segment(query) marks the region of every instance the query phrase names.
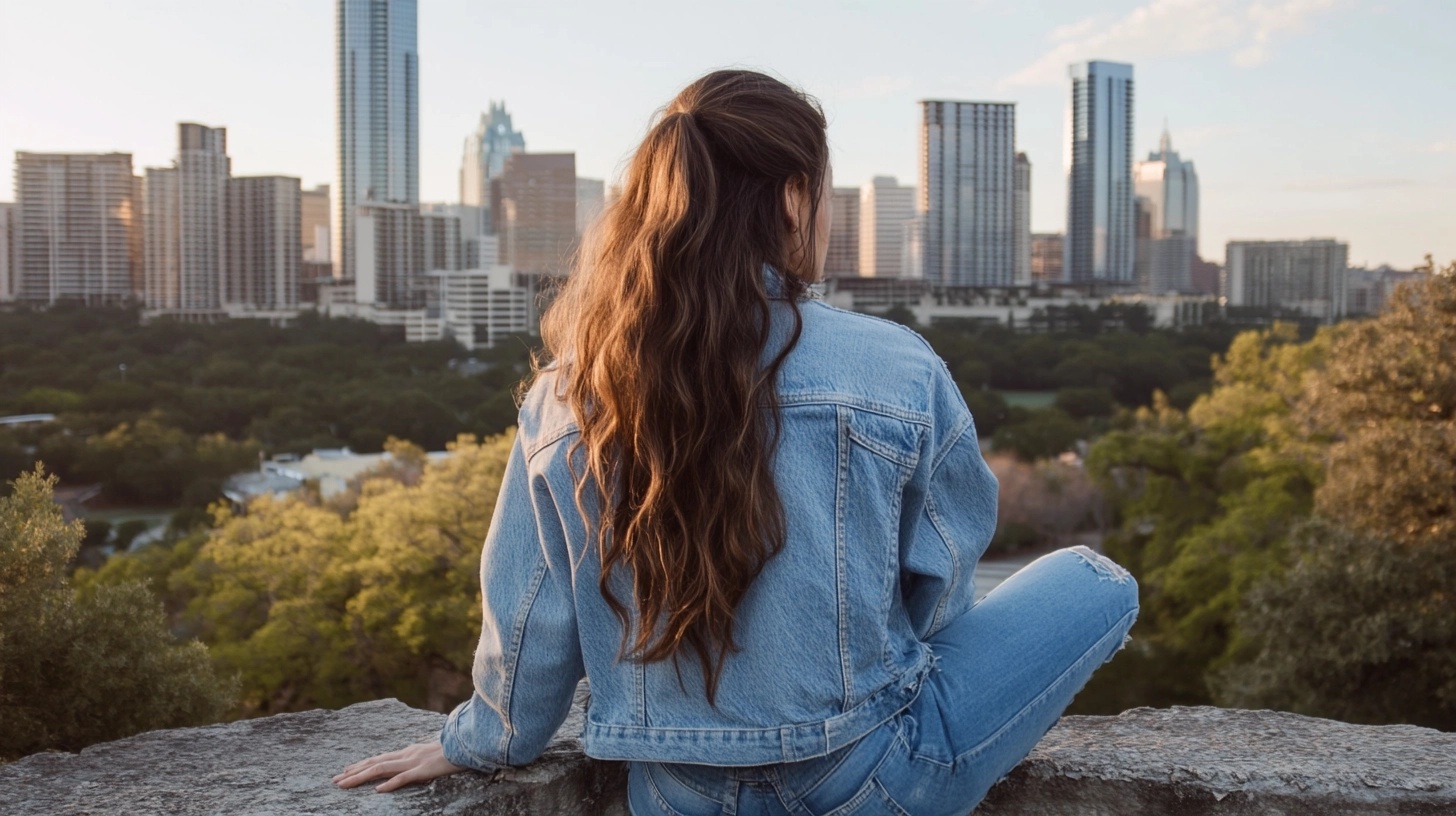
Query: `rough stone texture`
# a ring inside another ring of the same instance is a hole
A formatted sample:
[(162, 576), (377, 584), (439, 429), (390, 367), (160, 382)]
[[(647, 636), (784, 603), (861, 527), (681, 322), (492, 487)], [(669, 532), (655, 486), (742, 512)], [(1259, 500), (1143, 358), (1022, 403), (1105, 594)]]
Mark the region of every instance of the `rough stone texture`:
[(976, 814), (1109, 816), (1134, 813), (1287, 816), (1342, 816), (1346, 814), (1456, 814), (1456, 735), (1412, 726), (1360, 726), (1285, 713), (1199, 707), (1137, 708), (1115, 717), (1068, 717), (1051, 730), (1027, 759), (993, 790)]
[(541, 759), (526, 768), (486, 774), (467, 772), (387, 794), (376, 793), (370, 785), (342, 791), (329, 780), (348, 763), (438, 736), (444, 716), (414, 709), (392, 699), (354, 705), (338, 711), (318, 710), (206, 727), (157, 731), (88, 748), (77, 754), (53, 753), (35, 755), (0, 768), (0, 814), (23, 816), (111, 816), (117, 814), (320, 816), (447, 814), (453, 816), (584, 813), (625, 816), (625, 767), (620, 763), (591, 761), (581, 753), (582, 708), (579, 701)]
[[(345, 792), (328, 779), (347, 763), (435, 735), (443, 718), (388, 699), (335, 711), (322, 710), (208, 727), (155, 732), (90, 748), (78, 754), (43, 753), (0, 768), (0, 814), (36, 814), (372, 814), (625, 814), (623, 765), (587, 760), (580, 752), (581, 710), (579, 704), (542, 759), (528, 768), (489, 775), (467, 773), (391, 794), (375, 794), (370, 786)], [(996, 786), (977, 814), (1040, 816), (1138, 814), (1301, 816), (1305, 814), (1456, 814), (1456, 735), (1407, 726), (1356, 726), (1287, 714), (1205, 708), (1137, 709), (1116, 717), (1066, 717), (1007, 780)]]

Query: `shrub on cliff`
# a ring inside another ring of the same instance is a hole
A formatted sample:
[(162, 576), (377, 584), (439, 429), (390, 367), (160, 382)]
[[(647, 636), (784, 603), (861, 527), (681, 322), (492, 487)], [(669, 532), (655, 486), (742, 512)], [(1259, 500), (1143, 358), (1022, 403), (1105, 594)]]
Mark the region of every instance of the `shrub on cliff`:
[(201, 643), (178, 643), (168, 630), (161, 607), (143, 583), (128, 581), (77, 592), (66, 574), (85, 533), (80, 522), (66, 523), (52, 498), (55, 479), (36, 470), (13, 481), (11, 495), (0, 499), (0, 762), (45, 749), (74, 750), (148, 730), (215, 722), (232, 706), (233, 683), (218, 677)]

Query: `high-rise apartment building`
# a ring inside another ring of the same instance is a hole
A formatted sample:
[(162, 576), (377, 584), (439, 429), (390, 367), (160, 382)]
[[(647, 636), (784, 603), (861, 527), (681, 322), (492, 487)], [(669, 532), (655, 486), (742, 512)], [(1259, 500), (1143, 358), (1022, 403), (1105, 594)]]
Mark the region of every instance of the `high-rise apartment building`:
[(146, 256), (145, 299), (148, 309), (189, 319), (207, 320), (221, 316), (226, 265), (226, 214), (230, 161), (226, 152), (226, 129), (181, 122), (178, 127), (178, 154), (172, 168), (147, 168), (145, 186), (145, 250)]
[(363, 203), (419, 203), (419, 73), (416, 0), (336, 0), (336, 109), (338, 144), (337, 181), (333, 188), (332, 258), (336, 277), (355, 276), (356, 208)]
[(829, 245), (826, 252), (825, 277), (855, 277), (860, 275), (859, 251), (860, 247), (860, 189), (856, 187), (835, 187), (832, 192), (832, 206)]
[(43, 305), (71, 300), (92, 305), (124, 302), (134, 297), (137, 264), (135, 232), (138, 228), (131, 154), (54, 154), (17, 152), (15, 170), (15, 193), (11, 281), (15, 299)]
[(921, 200), (919, 208), (924, 224), (923, 264), (926, 281), (945, 286), (1003, 286), (1012, 285), (1016, 269), (1015, 108), (1013, 103), (967, 102), (932, 100), (922, 101), (921, 152)]
[(266, 311), (295, 309), (299, 301), (300, 270), (303, 256), (301, 249), (301, 193), (299, 179), (290, 176), (234, 177), (227, 184), (226, 272), (224, 279), (223, 304), (230, 310)]
[(490, 234), (493, 230), (494, 219), (490, 211), (491, 199), (490, 182), (502, 172), (506, 158), (511, 155), (525, 152), (526, 144), (522, 133), (514, 129), (512, 119), (503, 102), (490, 101), (487, 112), (483, 112), (476, 128), (465, 140), (460, 176), (460, 203), (475, 208), (478, 225), (463, 225), (465, 234)]
[(1013, 281), (1018, 287), (1031, 284), (1030, 256), (1031, 226), (1031, 163), (1024, 152), (1018, 152), (1015, 159), (1014, 190), (1013, 243), (1014, 270)]
[(300, 190), (300, 239), (304, 261), (311, 263), (329, 263), (331, 249), (330, 230), (330, 185), (317, 185), (313, 190)]
[(423, 308), (437, 284), (426, 275), (433, 271), (452, 271), (460, 269), (460, 222), (457, 216), (441, 213), (421, 213), (418, 205), (404, 204), (365, 203), (358, 206), (355, 227), (358, 237), (354, 302), (372, 306), (377, 310), (406, 310)]
[(14, 203), (0, 202), (0, 302), (14, 301), (16, 288), (12, 275), (13, 269), (12, 255), (13, 241), (13, 226), (15, 221), (16, 207)]
[(1229, 306), (1294, 311), (1328, 323), (1343, 319), (1347, 313), (1348, 276), (1348, 245), (1331, 239), (1316, 239), (1300, 241), (1235, 241), (1227, 244), (1223, 294)]
[(1142, 291), (1157, 294), (1192, 291), (1192, 271), (1197, 252), (1199, 191), (1197, 175), (1192, 161), (1184, 161), (1172, 147), (1170, 135), (1165, 128), (1158, 151), (1150, 153), (1147, 160), (1138, 162), (1134, 167), (1134, 189), (1147, 224), (1140, 224), (1136, 265), (1136, 278)]
[(1032, 284), (1064, 282), (1063, 266), (1064, 260), (1064, 236), (1060, 233), (1041, 233), (1030, 235), (1030, 277)]
[(499, 261), (521, 272), (548, 275), (563, 275), (567, 273), (577, 237), (576, 227), (577, 181), (574, 153), (546, 154), (517, 153), (507, 157), (500, 175), (492, 180), (491, 210), (499, 240)]
[(916, 215), (916, 187), (901, 186), (895, 177), (878, 176), (860, 188), (860, 240), (859, 259), (861, 276), (888, 278), (919, 277), (919, 270), (906, 269), (906, 247), (907, 225)]
[(1072, 64), (1067, 153), (1068, 163), (1068, 209), (1064, 267), (1067, 280), (1074, 283), (1102, 283), (1128, 287), (1135, 282), (1135, 220), (1132, 175), (1132, 140), (1134, 116), (1133, 66), (1099, 60)]
[(605, 204), (605, 181), (580, 177), (576, 179), (577, 191), (576, 216), (576, 231), (578, 236), (584, 235), (602, 212)]

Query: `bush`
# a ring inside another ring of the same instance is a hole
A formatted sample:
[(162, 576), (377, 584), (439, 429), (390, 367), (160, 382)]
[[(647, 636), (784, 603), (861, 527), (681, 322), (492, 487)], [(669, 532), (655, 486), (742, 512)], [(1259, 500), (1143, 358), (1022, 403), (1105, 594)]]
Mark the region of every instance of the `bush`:
[(1058, 389), (1054, 406), (1076, 419), (1085, 419), (1093, 417), (1107, 417), (1113, 414), (1118, 404), (1109, 389), (1097, 387), (1072, 387)]
[(44, 750), (76, 751), (88, 745), (154, 729), (203, 724), (218, 720), (231, 706), (236, 684), (218, 677), (201, 643), (177, 643), (169, 632), (159, 603), (142, 583), (126, 582), (75, 591), (66, 572), (81, 545), (83, 524), (65, 523), (53, 497), (54, 479), (37, 470), (14, 481), (12, 494), (0, 500), (0, 762)]

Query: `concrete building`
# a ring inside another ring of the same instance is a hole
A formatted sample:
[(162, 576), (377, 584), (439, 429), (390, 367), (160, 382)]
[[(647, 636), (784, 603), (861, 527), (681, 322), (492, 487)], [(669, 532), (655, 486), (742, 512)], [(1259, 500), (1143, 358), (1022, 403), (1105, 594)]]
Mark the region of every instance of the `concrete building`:
[(309, 263), (330, 263), (331, 254), (330, 221), (330, 185), (317, 185), (313, 190), (301, 190), (300, 195), (300, 226), (299, 230), (303, 261)]
[(923, 271), (927, 282), (948, 286), (1005, 286), (1013, 284), (1017, 263), (1015, 104), (1005, 103), (922, 100), (920, 217), (924, 220)]
[(473, 208), (479, 220), (475, 225), (462, 224), (463, 232), (470, 236), (493, 233), (494, 218), (490, 210), (491, 200), (490, 182), (502, 172), (506, 158), (511, 155), (525, 152), (526, 144), (522, 133), (514, 129), (512, 119), (503, 102), (490, 101), (487, 112), (482, 113), (477, 127), (465, 140), (460, 176), (460, 203)]
[(1294, 312), (1329, 323), (1345, 318), (1348, 310), (1348, 245), (1331, 239), (1316, 239), (1300, 241), (1235, 241), (1227, 244), (1223, 293), (1228, 306)]
[(1063, 272), (1064, 252), (1064, 242), (1062, 233), (1041, 233), (1031, 235), (1029, 252), (1030, 278), (1033, 283), (1046, 284), (1059, 283), (1065, 280)]
[(419, 204), (419, 72), (416, 0), (336, 0), (336, 62), (337, 180), (333, 188), (332, 258), (336, 277), (351, 277), (355, 275), (356, 208), (363, 203)]
[(1193, 291), (1192, 272), (1198, 253), (1199, 192), (1197, 175), (1192, 161), (1184, 161), (1172, 147), (1170, 134), (1165, 128), (1157, 151), (1150, 153), (1147, 160), (1138, 162), (1134, 165), (1134, 188), (1143, 219), (1139, 224), (1135, 273), (1140, 291), (1152, 293), (1189, 292)]
[(15, 168), (16, 201), (12, 213), (11, 290), (18, 301), (48, 305), (65, 300), (94, 305), (126, 302), (134, 297), (138, 265), (136, 232), (139, 228), (131, 154), (56, 154), (17, 152)]
[(1400, 285), (1418, 283), (1429, 277), (1429, 273), (1421, 270), (1396, 270), (1386, 264), (1372, 269), (1367, 267), (1353, 267), (1348, 270), (1347, 299), (1347, 316), (1371, 316), (1381, 313)]
[(435, 270), (458, 270), (460, 266), (460, 222), (456, 216), (438, 213), (421, 213), (418, 205), (371, 203), (358, 206), (355, 227), (357, 238), (356, 275), (354, 279), (354, 297), (357, 304), (371, 307), (376, 311), (423, 309), (435, 284), (425, 274)]
[(1135, 220), (1132, 175), (1132, 140), (1134, 117), (1133, 66), (1099, 60), (1072, 64), (1068, 135), (1068, 216), (1064, 254), (1064, 273), (1069, 282), (1131, 287), (1135, 282)]
[(193, 320), (212, 320), (221, 316), (226, 265), (226, 213), (230, 163), (226, 150), (226, 129), (181, 122), (178, 127), (178, 155), (171, 168), (147, 168), (145, 187), (146, 306), (149, 312)]
[(854, 277), (860, 275), (859, 251), (860, 247), (860, 189), (853, 187), (835, 187), (832, 193), (831, 225), (825, 265), (825, 277)]
[(1014, 249), (1013, 254), (1015, 265), (1013, 279), (1016, 285), (1026, 286), (1032, 282), (1030, 265), (1031, 241), (1031, 163), (1024, 152), (1017, 152), (1015, 163), (1014, 206), (1013, 233)]
[(577, 237), (576, 225), (577, 183), (574, 153), (544, 154), (518, 153), (506, 157), (501, 174), (492, 180), (492, 198), (491, 209), (496, 233), (499, 237), (499, 263), (511, 266), (519, 272), (559, 276), (568, 272)]
[(920, 270), (906, 269), (905, 258), (906, 224), (916, 217), (916, 188), (900, 185), (895, 177), (878, 176), (860, 188), (860, 239), (859, 252), (860, 276), (887, 278), (918, 277)]
[(6, 302), (15, 300), (16, 287), (13, 276), (14, 265), (12, 259), (14, 225), (16, 214), (16, 205), (12, 203), (0, 202), (0, 302)]
[(492, 347), (500, 338), (530, 331), (531, 310), (530, 291), (510, 267), (497, 265), (489, 268), (452, 271), (433, 271), (428, 274), (437, 283), (439, 316), (441, 323), (441, 338), (452, 338), (469, 351)]
[(579, 238), (593, 225), (604, 209), (605, 203), (605, 182), (602, 180), (578, 177), (576, 181), (577, 196), (576, 205), (576, 232)]
[(231, 178), (227, 186), (226, 272), (224, 280), (223, 305), (234, 317), (297, 309), (299, 301), (300, 270), (303, 256), (301, 249), (301, 194), (299, 178), (279, 176)]

